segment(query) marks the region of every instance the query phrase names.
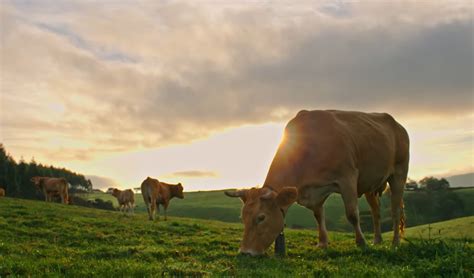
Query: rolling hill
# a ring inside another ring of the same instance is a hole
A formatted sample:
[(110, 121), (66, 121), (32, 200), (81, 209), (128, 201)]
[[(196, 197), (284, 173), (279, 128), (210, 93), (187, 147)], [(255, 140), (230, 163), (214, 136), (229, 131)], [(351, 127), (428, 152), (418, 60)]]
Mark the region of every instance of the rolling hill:
[[(330, 232), (331, 246), (326, 250), (316, 249), (316, 231), (286, 229), (287, 254), (285, 258), (275, 257), (270, 250), (266, 256), (256, 258), (236, 255), (242, 232), (241, 224), (176, 217), (170, 217), (169, 221), (152, 222), (147, 220), (143, 212), (129, 217), (116, 212), (11, 198), (0, 198), (0, 276), (60, 276), (75, 277), (94, 276), (98, 277), (133, 276), (256, 276), (260, 277), (299, 276), (370, 276), (396, 277), (431, 276), (473, 276), (474, 264), (472, 258), (474, 254), (473, 238), (459, 239), (448, 232), (443, 240), (432, 240), (412, 238), (396, 249), (391, 249), (388, 240), (382, 245), (361, 249), (354, 246), (352, 233)], [(465, 220), (458, 219), (453, 230), (473, 231), (472, 218)], [(453, 223), (438, 223), (445, 228)]]
[[(172, 199), (167, 215), (239, 223), (242, 204), (239, 198), (230, 198), (224, 195), (222, 190), (213, 191), (185, 192), (185, 199)], [(443, 192), (430, 194), (425, 192), (405, 192), (405, 209), (408, 221), (408, 227), (457, 217), (474, 215), (474, 187), (465, 189), (458, 189), (447, 192), (456, 198), (455, 203), (462, 207), (461, 215), (448, 215), (440, 219), (430, 216), (446, 209), (441, 207), (434, 211), (427, 212), (428, 210), (425, 206), (433, 207), (435, 203), (447, 205), (447, 198), (443, 195), (437, 196)], [(332, 194), (325, 203), (325, 209), (327, 226), (330, 230), (341, 231), (352, 231), (352, 226), (347, 222), (341, 196), (337, 194)], [(316, 224), (313, 213), (309, 210), (296, 204), (290, 207), (286, 219), (287, 227), (315, 229)], [(363, 231), (372, 231), (372, 220), (366, 198), (359, 198), (359, 209), (361, 213)], [(391, 230), (390, 205), (389, 197), (386, 193), (382, 199), (382, 218), (384, 222), (383, 229)], [(112, 195), (101, 193), (89, 193), (81, 196), (92, 200), (98, 198), (111, 201), (117, 207), (117, 201)], [(135, 194), (136, 211), (141, 212), (146, 211), (141, 194)]]

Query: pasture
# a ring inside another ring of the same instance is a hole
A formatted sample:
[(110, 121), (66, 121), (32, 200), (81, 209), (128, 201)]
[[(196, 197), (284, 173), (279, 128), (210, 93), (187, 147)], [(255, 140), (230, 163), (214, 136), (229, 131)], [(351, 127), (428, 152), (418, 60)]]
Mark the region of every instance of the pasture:
[(255, 258), (237, 255), (243, 225), (208, 220), (172, 217), (166, 222), (151, 222), (146, 219), (146, 213), (140, 213), (129, 217), (116, 212), (50, 203), (9, 198), (1, 198), (0, 203), (0, 276), (66, 276), (70, 277), (101, 276), (109, 277), (124, 276), (287, 276), (385, 277), (442, 276), (472, 277), (474, 270), (474, 216), (431, 225), (441, 229), (438, 239), (429, 239), (422, 227), (407, 229), (408, 241), (403, 241), (401, 247), (392, 250), (389, 243), (390, 233), (384, 235), (385, 241), (383, 245), (360, 249), (354, 246), (352, 233), (330, 232), (331, 245), (327, 250), (316, 249), (316, 231), (286, 229), (287, 257), (275, 257), (270, 250), (267, 256)]
[[(185, 192), (185, 200), (172, 199), (167, 215), (239, 223), (242, 204), (238, 198), (230, 198), (224, 195), (224, 190), (213, 191)], [(462, 214), (449, 216), (440, 219), (440, 211), (453, 208), (441, 207), (434, 211), (425, 211), (439, 204), (447, 204), (444, 195), (438, 196), (438, 192), (433, 192), (432, 196), (426, 196), (425, 192), (405, 192), (405, 211), (407, 215), (407, 226), (413, 226), (440, 221), (457, 217), (474, 215), (474, 188), (449, 190), (447, 193), (456, 198), (456, 204), (462, 207)], [(324, 204), (325, 209), (327, 226), (330, 230), (343, 231), (352, 231), (352, 226), (347, 222), (341, 196), (333, 193)], [(294, 204), (289, 210), (286, 219), (287, 226), (294, 228), (307, 228), (312, 229), (317, 226), (312, 212), (305, 208)], [(359, 209), (361, 213), (362, 229), (366, 231), (372, 231), (372, 223), (369, 207), (364, 197), (359, 199)], [(385, 231), (391, 229), (391, 222), (389, 206), (390, 202), (388, 193), (381, 198), (383, 227)], [(116, 208), (118, 204), (115, 197), (104, 193), (88, 193), (80, 196), (93, 200), (97, 198), (112, 202)], [(146, 212), (141, 194), (135, 194), (136, 212)]]

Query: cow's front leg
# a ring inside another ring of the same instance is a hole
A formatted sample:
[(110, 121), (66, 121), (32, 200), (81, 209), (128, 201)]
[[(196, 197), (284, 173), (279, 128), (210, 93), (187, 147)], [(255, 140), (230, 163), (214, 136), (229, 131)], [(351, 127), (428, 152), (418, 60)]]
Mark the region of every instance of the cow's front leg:
[(322, 204), (320, 206), (316, 207), (313, 211), (318, 224), (318, 234), (319, 240), (318, 247), (321, 248), (327, 248), (329, 243), (327, 230), (326, 227), (325, 221), (324, 208)]

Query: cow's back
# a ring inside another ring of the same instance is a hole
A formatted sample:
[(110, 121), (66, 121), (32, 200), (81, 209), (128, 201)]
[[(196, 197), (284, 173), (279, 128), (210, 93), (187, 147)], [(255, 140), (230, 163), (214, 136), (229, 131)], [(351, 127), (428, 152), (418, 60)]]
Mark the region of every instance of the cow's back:
[(43, 182), (43, 187), (45, 188), (46, 192), (50, 192), (67, 193), (67, 185), (68, 187), (67, 181), (63, 178), (45, 178)]
[(405, 130), (390, 115), (383, 113), (370, 113), (330, 110), (324, 111), (317, 110), (313, 111), (301, 111), (288, 124), (285, 130), (285, 138), (281, 144), (270, 167), (266, 180), (264, 185), (277, 187), (292, 185), (298, 187), (313, 184), (326, 184), (339, 180), (349, 173), (357, 173), (359, 179), (360, 191), (368, 191), (367, 187), (379, 186), (375, 184), (384, 182), (397, 163), (404, 163), (408, 161), (408, 136)]
[(162, 182), (160, 182), (160, 195), (159, 202), (160, 204), (164, 204), (168, 202), (171, 198), (171, 193), (170, 186), (172, 185)]
[(130, 189), (128, 189), (124, 191), (123, 194), (124, 195), (123, 198), (125, 202), (129, 202), (133, 204), (134, 202), (134, 192)]
[(386, 113), (370, 113), (337, 111), (332, 111), (336, 118), (345, 126), (346, 130), (345, 134), (352, 142), (347, 151), (354, 151), (354, 165), (358, 171), (358, 187), (359, 195), (369, 191), (377, 190), (377, 188), (383, 188), (386, 181), (394, 172), (399, 165), (404, 164), (408, 167), (409, 153), (409, 139), (406, 130), (390, 115)]

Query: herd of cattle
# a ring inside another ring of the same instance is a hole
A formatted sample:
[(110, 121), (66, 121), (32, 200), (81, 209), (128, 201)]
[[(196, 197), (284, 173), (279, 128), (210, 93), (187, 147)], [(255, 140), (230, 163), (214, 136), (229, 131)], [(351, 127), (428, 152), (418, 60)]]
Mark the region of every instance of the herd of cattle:
[[(155, 211), (159, 212), (159, 205), (163, 205), (165, 221), (167, 220), (167, 216), (166, 212), (171, 199), (175, 197), (182, 199), (184, 198), (182, 183), (175, 184), (171, 184), (159, 181), (159, 180), (148, 177), (143, 182), (141, 186), (142, 194), (149, 216), (149, 220), (154, 220)], [(68, 183), (65, 178), (43, 177), (36, 176), (30, 179), (37, 190), (43, 193), (46, 202), (51, 202), (54, 197), (59, 197), (62, 203), (66, 204), (70, 203), (70, 197), (68, 191)], [(134, 193), (131, 189), (121, 190), (114, 188), (111, 194), (117, 199), (119, 206), (119, 210), (122, 212), (128, 212), (133, 214), (135, 203)], [(5, 196), (5, 190), (0, 187), (0, 197)]]
[[(403, 194), (408, 172), (409, 156), (409, 138), (405, 129), (387, 113), (368, 113), (348, 111), (324, 110), (307, 111), (303, 109), (286, 125), (284, 137), (271, 164), (268, 174), (262, 187), (228, 192), (224, 193), (231, 197), (238, 197), (243, 201), (242, 216), (244, 232), (240, 248), (241, 253), (256, 255), (262, 254), (282, 233), (284, 226), (284, 218), (289, 207), (295, 202), (313, 211), (316, 220), (318, 224), (319, 238), (318, 247), (327, 248), (329, 240), (326, 228), (323, 204), (330, 194), (335, 192), (341, 194), (344, 203), (347, 220), (353, 225), (357, 245), (364, 246), (366, 242), (360, 227), (358, 204), (358, 198), (364, 194), (371, 209), (374, 231), (374, 244), (378, 244), (382, 241), (380, 222), (380, 205), (379, 198), (386, 189), (388, 183), (391, 196), (391, 212), (394, 232), (392, 244), (397, 246), (404, 229)], [(155, 211), (159, 211), (159, 205), (163, 205), (165, 218), (170, 199), (174, 197), (184, 198), (182, 184), (168, 184), (148, 177), (141, 183), (141, 190), (150, 220), (154, 219)], [(59, 196), (63, 203), (68, 203), (68, 182), (62, 178), (35, 177), (31, 180), (37, 188), (43, 192), (46, 201), (50, 201), (52, 197)], [(133, 212), (134, 204), (134, 194), (132, 190), (122, 190), (115, 189), (112, 194), (118, 199), (120, 210)], [(0, 196), (4, 195), (4, 191), (0, 189)]]

